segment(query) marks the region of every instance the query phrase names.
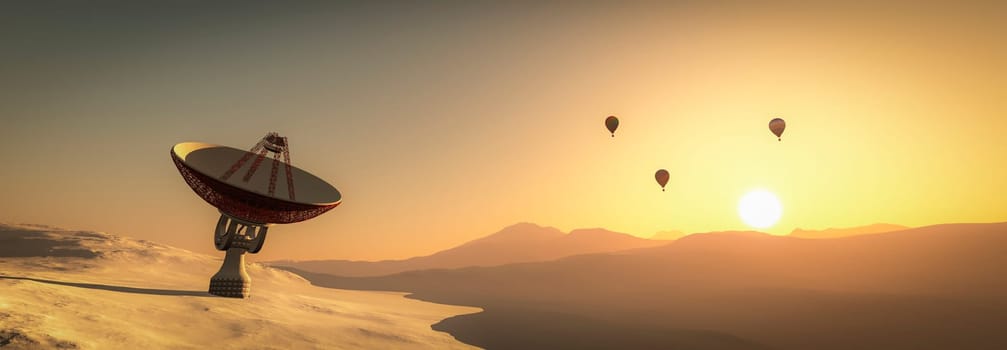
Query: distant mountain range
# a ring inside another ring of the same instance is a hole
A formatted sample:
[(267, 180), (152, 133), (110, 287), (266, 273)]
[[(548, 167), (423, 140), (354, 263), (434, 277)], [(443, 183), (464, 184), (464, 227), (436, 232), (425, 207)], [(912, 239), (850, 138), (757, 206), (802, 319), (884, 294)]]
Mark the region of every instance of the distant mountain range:
[[(803, 238), (835, 238), (889, 232), (907, 229), (910, 227), (900, 225), (881, 223), (870, 225), (846, 228), (832, 228), (821, 230), (806, 230), (798, 228), (792, 231), (788, 236)], [(677, 240), (692, 234), (677, 230), (659, 231), (648, 239), (655, 240)]]
[(846, 228), (834, 228), (822, 230), (808, 230), (796, 229), (791, 232), (789, 236), (803, 238), (835, 238), (869, 234), (883, 233), (908, 229), (909, 227), (898, 225), (881, 223), (865, 226)]
[(281, 261), (269, 262), (270, 265), (291, 267), (306, 271), (353, 277), (386, 275), (415, 270), (456, 268), (475, 266), (494, 266), (514, 263), (547, 261), (575, 255), (610, 252), (659, 246), (670, 242), (644, 239), (599, 228), (574, 230), (567, 234), (551, 227), (545, 227), (529, 223), (519, 223), (505, 228), (498, 232), (431, 255), (400, 260), (389, 260), (372, 262), (364, 261), (330, 260), (300, 261)]
[[(805, 239), (752, 232), (729, 232), (694, 234), (660, 246), (612, 254), (587, 254), (550, 261), (483, 267), (413, 271), (378, 277), (342, 277), (293, 269), (316, 285), (344, 289), (400, 291), (413, 293), (410, 297), (441, 303), (484, 307), (485, 312), (451, 318), (435, 325), (435, 329), (451, 332), (458, 339), (489, 349), (602, 349), (606, 348), (771, 349), (1002, 349), (1007, 342), (1002, 326), (1007, 319), (1007, 281), (1000, 268), (1007, 265), (1007, 223), (988, 224), (947, 224), (851, 237), (824, 239)], [(691, 333), (666, 338), (658, 337), (683, 330), (707, 330), (707, 335)], [(571, 323), (582, 331), (570, 332)]]
[[(548, 261), (578, 255), (598, 253), (610, 253), (665, 245), (692, 235), (708, 234), (729, 235), (762, 235), (752, 231), (732, 231), (697, 233), (685, 233), (681, 231), (662, 231), (646, 239), (598, 228), (574, 230), (566, 234), (555, 228), (528, 223), (519, 223), (504, 228), (498, 232), (431, 255), (398, 260), (368, 261), (334, 260), (320, 260), (298, 261), (286, 260), (266, 262), (270, 265), (295, 268), (299, 270), (348, 277), (380, 276), (415, 270), (495, 266), (516, 263)], [(821, 230), (817, 231), (796, 229), (789, 236), (803, 238), (832, 238), (897, 231), (908, 227), (889, 224), (876, 224), (859, 227)]]

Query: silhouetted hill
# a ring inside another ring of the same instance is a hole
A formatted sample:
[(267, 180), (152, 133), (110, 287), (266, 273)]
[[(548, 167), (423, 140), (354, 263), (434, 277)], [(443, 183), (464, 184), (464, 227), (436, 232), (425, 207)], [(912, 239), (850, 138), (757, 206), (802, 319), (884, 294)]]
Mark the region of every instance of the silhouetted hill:
[(616, 251), (657, 246), (669, 243), (661, 241), (653, 241), (602, 229), (578, 229), (566, 234), (552, 227), (544, 227), (528, 223), (522, 223), (509, 226), (496, 233), (432, 255), (401, 260), (389, 260), (373, 262), (337, 260), (298, 261), (275, 261), (269, 265), (293, 267), (301, 270), (343, 276), (377, 276), (415, 270), (477, 266), (492, 266), (523, 262), (547, 261), (574, 255)]
[(860, 235), (890, 232), (908, 229), (906, 226), (880, 223), (866, 226), (847, 228), (833, 228), (822, 230), (803, 230), (799, 228), (792, 231), (789, 236), (801, 238), (836, 238)]
[[(779, 349), (1002, 349), (1007, 343), (1007, 334), (1000, 329), (1007, 319), (1007, 282), (999, 268), (1007, 265), (1007, 223), (939, 225), (879, 234), (816, 240), (774, 236), (755, 232), (728, 232), (691, 235), (664, 246), (637, 250), (630, 253), (579, 255), (554, 261), (446, 270), (412, 271), (384, 277), (348, 278), (296, 271), (317, 285), (338, 288), (413, 292), (415, 298), (437, 302), (484, 307), (485, 312), (463, 317), (472, 322), (490, 325), (509, 325), (507, 332), (540, 330), (560, 338), (547, 340), (553, 344), (564, 344), (562, 326), (532, 313), (526, 317), (506, 310), (532, 309), (538, 312), (574, 315), (624, 329), (706, 330)], [(445, 321), (440, 326), (460, 339), (486, 348), (548, 348), (535, 346), (547, 341), (499, 339), (499, 329), (478, 332), (466, 325)], [(619, 344), (620, 336), (592, 334), (598, 344)], [(643, 348), (667, 348), (663, 339)]]
[(648, 239), (655, 240), (675, 240), (683, 237), (688, 234), (681, 231), (673, 230), (667, 231), (661, 231), (656, 233)]

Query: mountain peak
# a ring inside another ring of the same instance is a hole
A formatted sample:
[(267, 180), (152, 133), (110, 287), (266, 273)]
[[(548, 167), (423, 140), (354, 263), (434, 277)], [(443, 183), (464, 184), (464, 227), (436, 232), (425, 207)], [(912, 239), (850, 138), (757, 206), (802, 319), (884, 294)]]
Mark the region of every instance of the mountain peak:
[(616, 232), (612, 231), (602, 228), (584, 228), (580, 229), (575, 229), (569, 232), (568, 236), (633, 236), (625, 233)]
[(481, 238), (463, 244), (463, 246), (486, 243), (499, 243), (529, 241), (539, 241), (559, 238), (563, 236), (562, 232), (555, 228), (542, 226), (533, 223), (523, 222), (505, 227), (497, 232)]
[(548, 228), (545, 226), (539, 225), (535, 223), (529, 222), (519, 222), (514, 224), (508, 225), (501, 229), (501, 231), (513, 230), (526, 229), (535, 229)]

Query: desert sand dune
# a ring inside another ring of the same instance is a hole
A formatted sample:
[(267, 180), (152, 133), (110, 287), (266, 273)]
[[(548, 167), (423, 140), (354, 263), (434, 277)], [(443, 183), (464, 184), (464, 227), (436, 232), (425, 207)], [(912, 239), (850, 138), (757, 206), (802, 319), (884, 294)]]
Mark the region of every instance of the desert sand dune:
[(220, 265), (220, 259), (150, 242), (94, 232), (69, 231), (43, 227), (0, 225), (0, 346), (4, 349), (190, 349), (210, 347), (224, 349), (463, 349), (472, 347), (459, 342), (446, 333), (434, 331), (431, 325), (451, 316), (480, 311), (474, 308), (440, 305), (403, 298), (401, 293), (343, 291), (314, 287), (298, 276), (258, 264), (249, 264), (248, 271), (252, 278), (252, 297), (244, 300), (215, 297), (206, 292), (209, 278)]
[(269, 265), (291, 267), (301, 270), (343, 276), (379, 276), (414, 270), (445, 268), (457, 268), (473, 266), (491, 266), (527, 262), (547, 261), (580, 254), (600, 253), (659, 246), (669, 242), (644, 239), (599, 228), (574, 230), (567, 234), (551, 227), (544, 227), (528, 223), (519, 223), (505, 228), (498, 232), (431, 255), (401, 260), (391, 260), (371, 262), (363, 261), (327, 260), (305, 261), (284, 261), (270, 262)]
[[(765, 346), (778, 349), (1007, 349), (1007, 335), (1001, 328), (1007, 321), (1007, 283), (998, 267), (1007, 266), (1007, 223), (939, 225), (879, 234), (832, 239), (808, 239), (772, 236), (755, 232), (728, 232), (690, 235), (668, 245), (618, 254), (577, 255), (556, 261), (446, 270), (412, 271), (384, 277), (350, 278), (299, 272), (317, 285), (343, 288), (413, 292), (414, 298), (452, 304), (484, 307), (485, 312), (448, 319), (435, 326), (473, 344), (492, 349), (577, 349), (588, 339), (594, 348), (621, 349), (623, 344), (635, 344), (637, 348), (740, 348)], [(573, 322), (590, 332), (571, 333), (562, 325)], [(701, 330), (708, 333), (687, 333), (691, 330)], [(526, 336), (538, 333), (539, 339)]]

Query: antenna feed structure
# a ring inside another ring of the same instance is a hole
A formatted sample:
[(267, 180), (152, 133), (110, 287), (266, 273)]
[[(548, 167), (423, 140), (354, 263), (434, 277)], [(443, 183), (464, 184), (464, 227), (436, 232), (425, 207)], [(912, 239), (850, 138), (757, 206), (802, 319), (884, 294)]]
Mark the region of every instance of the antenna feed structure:
[(264, 138), (263, 146), (268, 150), (275, 153), (281, 153), (287, 150), (287, 138), (280, 136), (274, 132), (269, 132)]

